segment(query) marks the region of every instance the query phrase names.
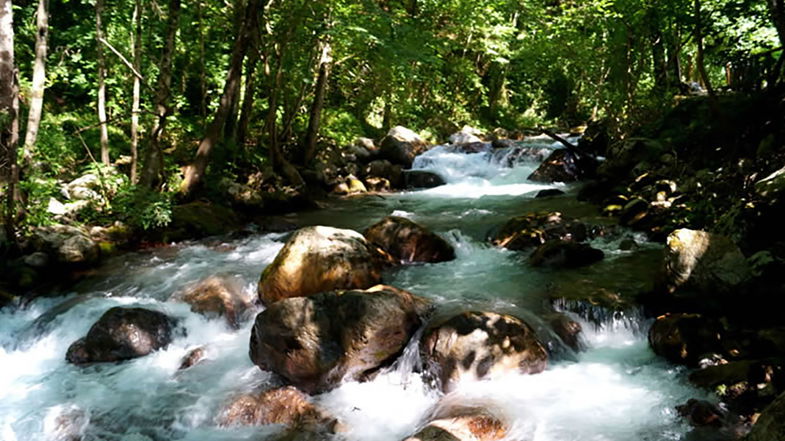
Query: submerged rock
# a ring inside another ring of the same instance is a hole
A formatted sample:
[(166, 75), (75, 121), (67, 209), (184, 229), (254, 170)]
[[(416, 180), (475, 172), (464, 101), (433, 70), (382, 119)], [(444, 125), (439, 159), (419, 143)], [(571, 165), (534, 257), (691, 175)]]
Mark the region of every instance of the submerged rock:
[(403, 441), (497, 441), (505, 438), (509, 429), (503, 421), (486, 410), (468, 407), (462, 408), (450, 409), (446, 412), (440, 412), (424, 427), (415, 434)]
[(437, 187), (446, 184), (443, 178), (437, 174), (432, 172), (421, 170), (408, 170), (403, 173), (405, 189), (424, 189)]
[(564, 195), (565, 193), (564, 191), (557, 189), (547, 189), (543, 190), (540, 190), (535, 196), (536, 199), (542, 198), (558, 196)]
[(199, 363), (204, 359), (206, 355), (206, 351), (203, 346), (199, 346), (189, 351), (181, 360), (178, 370), (183, 370), (188, 369), (194, 366)]
[(263, 271), (258, 287), (259, 298), (266, 305), (291, 297), (306, 296), (336, 289), (362, 289), (371, 287), (381, 282), (381, 270), (375, 252), (362, 235), (355, 231), (322, 226), (299, 229), (289, 240), (270, 265)]
[(421, 137), (411, 130), (400, 126), (391, 129), (381, 142), (379, 153), (379, 158), (388, 160), (394, 164), (398, 164), (406, 168), (411, 168), (414, 158), (427, 150), (428, 144)]
[(299, 388), (310, 393), (329, 390), (339, 385), (343, 380), (361, 380), (380, 366), (390, 362), (401, 352), (421, 322), (420, 314), (424, 312), (428, 302), (410, 293), (387, 286), (380, 285), (365, 291), (326, 292), (306, 297), (289, 298), (274, 303), (256, 317), (250, 340), (250, 356), (253, 362), (262, 369), (277, 373)]
[(211, 276), (188, 287), (183, 291), (175, 294), (173, 299), (182, 301), (191, 305), (191, 311), (213, 317), (224, 317), (231, 326), (237, 327), (247, 311), (252, 308), (252, 301), (245, 295), (241, 281), (235, 278), (224, 276)]
[(256, 394), (245, 394), (234, 398), (220, 413), (218, 420), (219, 426), (260, 425), (278, 424), (293, 428), (303, 429), (310, 428), (317, 429), (320, 425), (331, 429), (336, 423), (335, 418), (329, 417), (326, 413), (311, 402), (309, 396), (293, 387), (289, 386), (269, 390)]
[(532, 181), (548, 183), (559, 182), (573, 182), (579, 180), (583, 173), (580, 169), (577, 160), (574, 155), (565, 149), (557, 149), (527, 178)]
[(655, 353), (674, 363), (696, 366), (702, 356), (722, 350), (720, 329), (714, 322), (698, 314), (684, 314), (678, 313), (658, 317), (649, 332), (649, 343)]
[(421, 353), (430, 375), (439, 380), (441, 388), (446, 392), (452, 391), (460, 381), (467, 379), (481, 379), (511, 372), (534, 374), (544, 370), (548, 361), (548, 353), (530, 326), (516, 317), (489, 312), (465, 312), (441, 322), (430, 325), (422, 337)]
[(706, 294), (731, 293), (751, 278), (752, 274), (749, 264), (739, 248), (730, 238), (724, 236), (697, 230), (679, 229), (668, 235), (663, 278), (663, 288), (670, 293), (680, 289), (691, 290)]
[(389, 216), (365, 230), (363, 234), (368, 241), (377, 245), (382, 248), (397, 260), (404, 263), (419, 262), (443, 262), (455, 259), (455, 253), (453, 247), (444, 239), (420, 225), (404, 217)]
[(529, 258), (529, 263), (533, 266), (546, 266), (553, 267), (574, 268), (589, 265), (601, 261), (604, 257), (603, 251), (593, 248), (587, 244), (561, 240), (551, 240), (546, 242), (538, 247)]
[(571, 318), (567, 315), (562, 313), (556, 313), (547, 321), (554, 332), (562, 341), (567, 346), (576, 351), (583, 349), (583, 346), (581, 341), (582, 327), (579, 323)]
[(370, 178), (378, 178), (387, 180), (392, 188), (400, 188), (404, 186), (403, 170), (400, 165), (395, 165), (386, 160), (375, 160), (366, 165), (363, 170), (363, 174), (366, 180)]
[(727, 412), (724, 411), (714, 404), (705, 400), (690, 399), (683, 405), (677, 406), (677, 410), (681, 416), (685, 417), (690, 424), (696, 427), (702, 427), (707, 426), (720, 427), (724, 425)]
[(755, 423), (745, 441), (766, 441), (781, 440), (785, 439), (785, 392), (776, 398), (761, 414)]
[(560, 212), (543, 212), (539, 213), (531, 213), (511, 219), (504, 224), (496, 234), (492, 241), (494, 245), (517, 251), (539, 246), (549, 240), (570, 240), (580, 242), (586, 240), (588, 234), (586, 226), (579, 221), (562, 216)]
[(85, 337), (78, 340), (69, 347), (66, 356), (67, 361), (74, 364), (84, 364), (98, 362), (113, 362), (127, 360), (140, 357), (159, 349), (165, 348), (172, 341), (175, 322), (163, 313), (142, 308), (115, 307), (108, 310), (90, 329)]

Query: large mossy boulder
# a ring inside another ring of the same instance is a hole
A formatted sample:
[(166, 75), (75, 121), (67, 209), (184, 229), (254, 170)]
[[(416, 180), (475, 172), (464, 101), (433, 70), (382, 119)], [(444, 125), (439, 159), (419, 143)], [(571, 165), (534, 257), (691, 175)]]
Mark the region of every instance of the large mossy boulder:
[(165, 348), (172, 341), (176, 322), (163, 313), (142, 308), (114, 307), (105, 312), (96, 323), (92, 325), (86, 336), (73, 343), (68, 349), (66, 356), (67, 361), (77, 365), (100, 362), (116, 362), (141, 357), (159, 349)]
[(289, 298), (274, 303), (256, 317), (250, 340), (250, 356), (253, 362), (262, 369), (277, 373), (298, 388), (309, 393), (322, 392), (337, 387), (343, 380), (360, 380), (381, 366), (391, 362), (398, 356), (421, 323), (421, 315), (427, 308), (426, 301), (410, 293), (391, 287), (380, 285), (365, 291), (326, 292), (306, 297)]
[(528, 261), (533, 266), (542, 266), (556, 268), (575, 268), (589, 265), (601, 261), (604, 257), (603, 251), (593, 248), (588, 244), (571, 241), (557, 240), (552, 240), (546, 242), (535, 249)]
[(776, 398), (761, 414), (753, 426), (752, 429), (744, 441), (766, 441), (785, 440), (785, 392)]
[(698, 314), (679, 314), (668, 314), (657, 318), (649, 331), (649, 343), (655, 353), (674, 363), (696, 366), (702, 357), (722, 350), (721, 341), (721, 330), (715, 322)]
[(408, 169), (411, 167), (415, 157), (427, 150), (428, 143), (421, 138), (418, 134), (409, 129), (399, 126), (391, 129), (386, 136), (382, 139), (378, 157), (384, 159)]
[(192, 311), (211, 317), (224, 317), (231, 326), (237, 327), (248, 311), (253, 309), (252, 300), (248, 298), (244, 291), (241, 280), (233, 277), (222, 275), (209, 277), (189, 286), (174, 295), (173, 299), (185, 302), (190, 305)]
[(87, 266), (97, 263), (100, 257), (100, 245), (93, 240), (88, 232), (76, 227), (56, 224), (49, 226), (34, 228), (30, 239), (31, 251), (42, 253), (54, 257), (54, 261), (61, 264), (72, 266)]
[(668, 235), (661, 289), (671, 293), (680, 290), (691, 291), (703, 294), (730, 294), (751, 279), (752, 273), (746, 258), (736, 244), (728, 237), (697, 230), (679, 229)]
[(442, 321), (438, 321), (430, 325), (422, 337), (421, 353), (429, 375), (439, 382), (442, 390), (446, 392), (452, 391), (460, 381), (481, 379), (513, 372), (529, 374), (539, 373), (547, 367), (548, 353), (531, 327), (517, 317), (489, 312), (465, 312)]
[(382, 248), (394, 258), (403, 263), (424, 262), (432, 263), (449, 261), (455, 259), (455, 253), (453, 248), (446, 240), (420, 225), (404, 217), (389, 216), (365, 230), (363, 234), (368, 241)]
[(564, 216), (558, 212), (542, 212), (538, 213), (531, 213), (513, 218), (506, 222), (493, 237), (492, 241), (494, 245), (517, 251), (539, 246), (549, 240), (567, 240), (579, 242), (586, 240), (588, 236), (586, 225), (576, 220)]
[(381, 271), (376, 252), (363, 236), (356, 231), (322, 226), (314, 226), (298, 230), (289, 240), (270, 265), (263, 271), (258, 286), (258, 294), (261, 301), (266, 305), (291, 297), (307, 296), (318, 293), (338, 289), (362, 289), (369, 288), (381, 282)]

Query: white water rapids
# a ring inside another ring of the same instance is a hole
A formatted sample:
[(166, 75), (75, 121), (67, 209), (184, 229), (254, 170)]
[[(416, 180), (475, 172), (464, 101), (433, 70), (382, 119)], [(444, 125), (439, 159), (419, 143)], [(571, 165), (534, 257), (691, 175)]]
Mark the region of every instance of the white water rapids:
[[(368, 383), (349, 383), (313, 399), (341, 420), (347, 430), (334, 438), (350, 441), (399, 441), (417, 430), (437, 406), (452, 402), (481, 404), (496, 411), (511, 426), (509, 441), (646, 441), (683, 439), (688, 430), (673, 407), (701, 394), (687, 384), (682, 371), (656, 358), (638, 328), (647, 329), (646, 324), (627, 319), (609, 320), (599, 327), (582, 320), (587, 351), (575, 354), (559, 345), (537, 317), (545, 310), (544, 287), (575, 275), (588, 277), (635, 257), (636, 251), (618, 251), (617, 239), (597, 240), (594, 245), (606, 250), (606, 260), (593, 270), (542, 271), (529, 267), (521, 255), (487, 245), (487, 232), (512, 216), (534, 210), (558, 209), (576, 216), (592, 216), (590, 209), (568, 198), (532, 199), (538, 190), (552, 187), (526, 181), (537, 162), (511, 158), (512, 150), (463, 155), (441, 146), (416, 159), (415, 168), (434, 171), (446, 179), (447, 185), (428, 190), (342, 201), (325, 210), (288, 216), (288, 220), (303, 226), (316, 223), (361, 230), (389, 214), (404, 215), (434, 229), (456, 246), (456, 261), (404, 267), (385, 273), (385, 282), (429, 298), (445, 308), (491, 310), (514, 313), (528, 320), (549, 343), (556, 354), (545, 373), (528, 376), (517, 375), (464, 384), (446, 397), (426, 386), (413, 370), (418, 352), (414, 342), (396, 364)], [(218, 427), (216, 419), (221, 408), (234, 396), (279, 380), (254, 366), (247, 355), (253, 313), (235, 330), (220, 319), (208, 319), (190, 311), (187, 305), (168, 300), (176, 290), (213, 274), (228, 274), (240, 280), (252, 295), (261, 270), (271, 262), (287, 237), (283, 234), (265, 234), (230, 240), (208, 240), (112, 258), (98, 273), (64, 296), (40, 298), (22, 307), (0, 309), (0, 441), (29, 441), (66, 440), (71, 433), (86, 441), (263, 440), (281, 427)], [(110, 306), (135, 305), (162, 311), (179, 320), (185, 331), (166, 349), (129, 362), (78, 367), (65, 363), (65, 352)], [(205, 345), (208, 360), (178, 373), (179, 361), (190, 349)], [(549, 140), (534, 140), (527, 148), (554, 149)]]

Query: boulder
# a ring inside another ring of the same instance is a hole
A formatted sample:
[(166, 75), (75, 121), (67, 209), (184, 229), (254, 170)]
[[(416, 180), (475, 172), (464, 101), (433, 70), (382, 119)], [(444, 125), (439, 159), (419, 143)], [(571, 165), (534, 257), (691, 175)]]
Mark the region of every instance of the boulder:
[(292, 386), (277, 388), (254, 394), (243, 394), (232, 399), (219, 414), (218, 421), (219, 426), (237, 426), (278, 424), (293, 428), (298, 428), (323, 425), (332, 426), (336, 423), (335, 419), (327, 416), (324, 412), (310, 401), (310, 397)]
[(364, 179), (364, 183), (367, 189), (372, 192), (391, 192), (393, 188), (392, 185), (388, 179), (376, 177), (368, 177)]
[(484, 142), (479, 142), (462, 143), (458, 144), (454, 144), (446, 147), (446, 150), (453, 153), (471, 154), (484, 153), (490, 153), (493, 149), (491, 143), (482, 143)]
[(514, 148), (518, 146), (518, 142), (515, 141), (510, 139), (495, 139), (497, 140), (493, 140), (492, 144), (491, 144), (494, 149), (509, 149)]
[(183, 370), (188, 369), (194, 366), (199, 363), (204, 359), (206, 355), (206, 351), (203, 346), (199, 346), (189, 351), (181, 360), (178, 370)]
[(724, 425), (727, 412), (721, 409), (716, 405), (705, 400), (690, 399), (683, 405), (677, 406), (676, 408), (680, 415), (686, 418), (689, 423), (696, 427), (703, 427), (707, 426), (720, 427)]
[(365, 179), (372, 177), (380, 178), (388, 180), (393, 188), (401, 188), (404, 184), (403, 172), (401, 166), (392, 164), (390, 161), (384, 160), (374, 160), (364, 167), (363, 172)]
[(98, 362), (113, 362), (127, 360), (143, 356), (161, 348), (165, 348), (172, 341), (175, 325), (175, 321), (162, 313), (142, 308), (114, 307), (105, 312), (95, 324), (91, 327), (86, 336), (73, 343), (68, 349), (66, 356), (68, 362), (79, 365)]
[(562, 341), (567, 346), (576, 351), (583, 349), (581, 340), (582, 326), (576, 321), (571, 318), (567, 315), (562, 313), (555, 313), (548, 321), (548, 323), (554, 332)]
[(408, 189), (424, 189), (437, 187), (446, 184), (443, 178), (437, 174), (433, 172), (421, 170), (408, 170), (403, 173), (404, 179), (404, 186)]
[(709, 294), (728, 294), (734, 292), (751, 278), (752, 272), (748, 263), (738, 246), (728, 237), (697, 230), (679, 229), (668, 235), (665, 253), (664, 272), (662, 276), (662, 289), (671, 293), (680, 290), (686, 290)]
[(241, 221), (231, 209), (223, 206), (200, 201), (196, 201), (187, 204), (174, 206), (172, 210), (171, 222), (167, 227), (167, 240), (181, 240), (226, 234), (238, 230), (242, 227)]
[(328, 391), (345, 380), (361, 380), (380, 367), (393, 361), (402, 351), (421, 322), (420, 315), (426, 310), (426, 301), (405, 291), (391, 287), (380, 285), (365, 291), (326, 292), (306, 297), (289, 298), (274, 303), (256, 317), (250, 340), (250, 358), (259, 368), (277, 373), (295, 386), (309, 393)]
[(540, 213), (531, 213), (511, 219), (502, 226), (491, 242), (495, 245), (516, 251), (539, 246), (549, 240), (570, 240), (580, 242), (585, 240), (588, 236), (586, 225), (576, 220), (562, 216), (560, 212), (542, 212)]
[(58, 263), (70, 265), (93, 265), (100, 259), (100, 246), (92, 240), (88, 232), (79, 228), (58, 224), (34, 229), (30, 241), (36, 252), (43, 252), (54, 257)]
[(502, 420), (486, 410), (468, 407), (451, 409), (447, 412), (440, 412), (424, 427), (415, 434), (403, 441), (494, 441), (504, 439), (508, 431), (508, 427)]
[(578, 180), (582, 177), (583, 173), (579, 166), (579, 163), (576, 157), (566, 149), (557, 149), (527, 178), (532, 181), (548, 183), (559, 182), (573, 182)]
[(458, 145), (458, 144), (481, 143), (482, 139), (477, 136), (481, 132), (471, 127), (465, 126), (462, 130), (453, 134), (449, 136), (448, 140), (450, 144)]
[(544, 190), (540, 190), (535, 196), (535, 198), (543, 198), (556, 196), (560, 196), (565, 194), (565, 192), (561, 190), (557, 189), (546, 189)]
[(231, 326), (238, 327), (246, 312), (252, 309), (252, 301), (244, 292), (242, 281), (237, 278), (226, 276), (211, 276), (186, 288), (173, 296), (173, 300), (179, 300), (189, 304), (193, 312), (203, 314), (209, 317), (224, 317)]
[(767, 359), (730, 361), (726, 363), (702, 368), (693, 372), (689, 376), (690, 382), (699, 387), (715, 391), (734, 413), (742, 415), (750, 415), (759, 412), (779, 394), (785, 390), (785, 359), (779, 358), (769, 358)]
[(560, 268), (574, 268), (589, 265), (601, 261), (604, 257), (604, 252), (600, 250), (593, 248), (587, 244), (572, 241), (558, 240), (550, 240), (537, 247), (528, 260), (529, 264), (533, 266), (544, 266)]
[(389, 216), (365, 230), (363, 234), (368, 241), (382, 248), (397, 260), (404, 263), (421, 262), (441, 262), (453, 260), (456, 256), (453, 247), (444, 239), (420, 225), (404, 217)]
[(785, 189), (785, 166), (761, 180), (755, 183), (755, 190), (758, 195), (763, 198), (769, 198), (771, 199), (780, 197)]
[(363, 182), (354, 176), (353, 175), (349, 175), (340, 183), (334, 187), (333, 192), (340, 195), (352, 195), (365, 193), (368, 191)]
[(400, 165), (406, 168), (411, 168), (414, 158), (427, 150), (428, 143), (411, 130), (400, 126), (391, 129), (383, 139), (380, 147), (379, 158), (388, 160), (394, 164)]
[(684, 364), (695, 367), (703, 356), (722, 350), (720, 330), (717, 324), (699, 314), (679, 314), (668, 314), (657, 318), (649, 331), (648, 337), (650, 345), (655, 353), (676, 364)]
[(776, 398), (761, 414), (753, 426), (745, 441), (768, 441), (781, 440), (785, 439), (785, 392)]
[(429, 326), (422, 337), (421, 352), (428, 374), (438, 381), (443, 391), (449, 392), (455, 388), (456, 384), (465, 379), (474, 380), (515, 372), (534, 374), (544, 370), (548, 361), (548, 353), (530, 326), (516, 317), (489, 312), (465, 312)]
[(371, 287), (381, 282), (380, 265), (376, 258), (376, 252), (361, 234), (355, 231), (322, 226), (314, 226), (298, 230), (289, 240), (270, 265), (263, 271), (258, 287), (259, 298), (266, 306), (285, 298), (309, 295), (336, 289), (362, 289)]

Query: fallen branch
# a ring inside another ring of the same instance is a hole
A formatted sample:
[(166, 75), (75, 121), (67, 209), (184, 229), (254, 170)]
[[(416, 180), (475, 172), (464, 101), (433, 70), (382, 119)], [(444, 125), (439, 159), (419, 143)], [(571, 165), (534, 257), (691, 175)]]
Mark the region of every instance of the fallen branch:
[(564, 138), (545, 128), (539, 127), (538, 130), (543, 134), (549, 137), (563, 145), (569, 151), (578, 157), (596, 159), (595, 156), (585, 152), (576, 145), (570, 142)]
[(106, 46), (117, 56), (118, 56), (125, 66), (131, 70), (131, 71), (140, 81), (146, 88), (152, 91), (152, 87), (146, 83), (144, 78), (124, 56), (106, 40), (104, 38), (100, 38), (99, 41)]

